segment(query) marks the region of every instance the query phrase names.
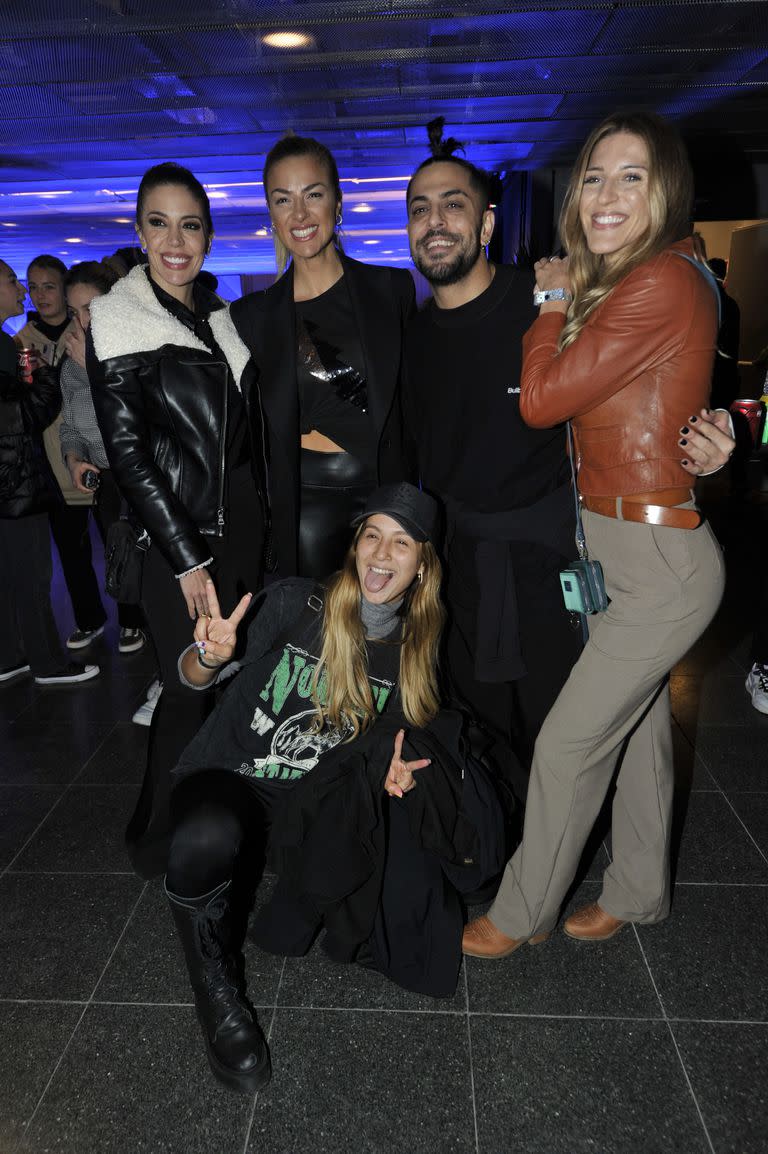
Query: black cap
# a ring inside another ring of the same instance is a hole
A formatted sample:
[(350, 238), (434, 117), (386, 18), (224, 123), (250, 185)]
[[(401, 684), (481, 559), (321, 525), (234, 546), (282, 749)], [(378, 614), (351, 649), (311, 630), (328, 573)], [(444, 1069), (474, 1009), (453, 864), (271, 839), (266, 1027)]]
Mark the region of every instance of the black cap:
[(357, 526), (372, 514), (381, 513), (391, 517), (417, 541), (422, 542), (435, 539), (438, 523), (438, 505), (431, 496), (407, 482), (402, 482), (379, 487), (369, 495), (363, 511), (353, 519), (352, 525)]

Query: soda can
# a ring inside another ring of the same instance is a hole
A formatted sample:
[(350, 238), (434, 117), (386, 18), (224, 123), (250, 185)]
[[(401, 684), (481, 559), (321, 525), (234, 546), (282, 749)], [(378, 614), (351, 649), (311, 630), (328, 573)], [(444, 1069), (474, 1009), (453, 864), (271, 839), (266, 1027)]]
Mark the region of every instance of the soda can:
[(746, 398), (734, 400), (730, 407), (732, 412), (741, 414), (748, 424), (753, 446), (757, 445), (759, 441), (764, 410), (763, 402), (759, 400)]
[(32, 373), (32, 366), (31, 361), (33, 350), (30, 348), (23, 348), (18, 351), (18, 363), (20, 375), (26, 380), (30, 380)]

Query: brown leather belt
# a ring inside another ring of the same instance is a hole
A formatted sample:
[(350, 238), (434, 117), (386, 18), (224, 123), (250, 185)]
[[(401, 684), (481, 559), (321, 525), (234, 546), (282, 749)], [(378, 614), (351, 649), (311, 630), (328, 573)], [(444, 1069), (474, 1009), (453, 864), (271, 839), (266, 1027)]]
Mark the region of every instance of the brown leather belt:
[(674, 507), (691, 501), (693, 497), (692, 490), (685, 488), (672, 488), (646, 493), (626, 495), (622, 497), (582, 496), (581, 503), (583, 508), (592, 512), (621, 520), (686, 529), (696, 529), (702, 522), (703, 518), (698, 510)]

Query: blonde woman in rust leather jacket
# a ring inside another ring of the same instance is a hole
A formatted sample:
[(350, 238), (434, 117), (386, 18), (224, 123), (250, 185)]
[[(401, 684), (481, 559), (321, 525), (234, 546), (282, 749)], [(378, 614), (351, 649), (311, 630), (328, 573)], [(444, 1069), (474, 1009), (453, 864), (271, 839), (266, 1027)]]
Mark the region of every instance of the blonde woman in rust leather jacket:
[(687, 239), (693, 181), (684, 148), (675, 131), (658, 117), (614, 115), (592, 132), (576, 165), (562, 213), (561, 232), (570, 258), (536, 264), (539, 316), (525, 336), (520, 412), (530, 425), (546, 428), (571, 418), (585, 533), (591, 559), (601, 561), (610, 605), (591, 619), (589, 641), (542, 728), (535, 749), (522, 843), (507, 867), (490, 913), (466, 926), (463, 952), (493, 959), (512, 953), (521, 943), (543, 941), (553, 927), (624, 748), (612, 810), (612, 855), (598, 900), (574, 912), (564, 923), (565, 934), (582, 940), (605, 941), (629, 922), (652, 923), (667, 917), (670, 904), (669, 850), (673, 785), (668, 673), (709, 624), (721, 600), (724, 576), (720, 548), (696, 507), (691, 486), (702, 431), (713, 430), (706, 410), (718, 322), (715, 294)]

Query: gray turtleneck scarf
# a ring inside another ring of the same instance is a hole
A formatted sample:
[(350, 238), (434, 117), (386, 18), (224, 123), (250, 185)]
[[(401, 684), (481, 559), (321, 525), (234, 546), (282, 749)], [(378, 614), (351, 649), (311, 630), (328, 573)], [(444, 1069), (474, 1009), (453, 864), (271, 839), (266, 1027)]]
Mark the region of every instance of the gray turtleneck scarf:
[(374, 604), (368, 601), (361, 594), (361, 617), (366, 637), (374, 639), (381, 639), (389, 635), (400, 623), (399, 610), (403, 603), (404, 597), (388, 603)]

